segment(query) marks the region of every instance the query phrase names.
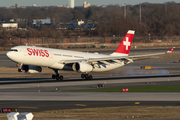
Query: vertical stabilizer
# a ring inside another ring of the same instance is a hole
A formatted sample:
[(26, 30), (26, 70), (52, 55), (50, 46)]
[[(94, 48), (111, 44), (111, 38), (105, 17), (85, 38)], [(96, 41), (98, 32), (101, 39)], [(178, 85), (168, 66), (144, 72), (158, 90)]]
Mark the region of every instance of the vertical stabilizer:
[(117, 56), (128, 56), (129, 54), (129, 53), (131, 46), (132, 42), (135, 32), (134, 30), (129, 30), (124, 38), (114, 53), (113, 53), (110, 55)]

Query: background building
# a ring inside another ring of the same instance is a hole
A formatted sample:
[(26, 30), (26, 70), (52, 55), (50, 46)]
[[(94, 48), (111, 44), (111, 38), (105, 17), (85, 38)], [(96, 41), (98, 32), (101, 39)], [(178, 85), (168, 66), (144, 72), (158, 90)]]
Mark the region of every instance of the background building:
[(36, 7), (38, 5), (34, 4), (33, 3), (32, 7)]
[(15, 8), (20, 8), (20, 4), (15, 4)]
[(90, 3), (89, 3), (85, 1), (84, 2), (83, 7), (86, 8), (90, 7), (91, 6)]
[(2, 28), (8, 30), (14, 30), (18, 29), (18, 23), (9, 22), (9, 24), (7, 21), (6, 23), (2, 23), (0, 24), (0, 28)]
[(51, 24), (51, 19), (49, 18), (45, 19), (34, 19), (32, 20), (32, 24), (35, 26), (41, 25), (42, 23), (42, 25), (47, 24), (45, 25)]
[(69, 4), (70, 8), (74, 8), (75, 4), (74, 6), (74, 0), (69, 0)]
[(75, 21), (69, 24), (68, 24), (67, 28), (70, 28), (68, 29), (73, 28), (73, 29), (76, 28), (82, 27), (80, 26), (84, 24), (84, 21), (80, 20), (82, 21)]

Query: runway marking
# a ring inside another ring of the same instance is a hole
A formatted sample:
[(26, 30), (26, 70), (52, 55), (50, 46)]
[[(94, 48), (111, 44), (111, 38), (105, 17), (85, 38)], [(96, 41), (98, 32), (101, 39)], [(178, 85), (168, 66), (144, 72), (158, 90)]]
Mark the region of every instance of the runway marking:
[(34, 109), (38, 109), (38, 107), (34, 107), (22, 106), (18, 107), (21, 108), (25, 108)]
[(80, 104), (74, 104), (77, 106), (86, 106), (88, 105)]
[(140, 102), (135, 102), (136, 105), (140, 104)]

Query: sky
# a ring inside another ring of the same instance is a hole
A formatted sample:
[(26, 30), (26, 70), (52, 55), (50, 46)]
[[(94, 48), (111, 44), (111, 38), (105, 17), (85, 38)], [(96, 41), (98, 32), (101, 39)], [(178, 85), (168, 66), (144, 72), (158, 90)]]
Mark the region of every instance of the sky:
[[(83, 2), (86, 1), (90, 3), (92, 5), (121, 5), (125, 3), (129, 5), (133, 5), (145, 2), (154, 3), (162, 3), (169, 2), (173, 1), (177, 3), (180, 3), (180, 0), (75, 0), (75, 6), (83, 6)], [(16, 3), (20, 4), (20, 6), (33, 6), (31, 5), (36, 4), (38, 6), (51, 6), (62, 5), (66, 5), (68, 4), (67, 0), (0, 0), (0, 6), (2, 7), (6, 7), (15, 6)]]

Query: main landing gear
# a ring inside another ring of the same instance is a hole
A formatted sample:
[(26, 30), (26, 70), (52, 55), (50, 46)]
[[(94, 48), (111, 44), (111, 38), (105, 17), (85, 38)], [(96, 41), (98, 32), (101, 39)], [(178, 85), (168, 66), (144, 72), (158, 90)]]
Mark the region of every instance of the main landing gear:
[(93, 79), (92, 75), (85, 74), (81, 74), (81, 78), (84, 79), (89, 80)]
[(62, 81), (63, 80), (63, 76), (61, 76), (63, 75), (59, 76), (58, 70), (54, 70), (55, 74), (52, 75), (52, 79), (56, 79), (57, 81), (61, 80)]

